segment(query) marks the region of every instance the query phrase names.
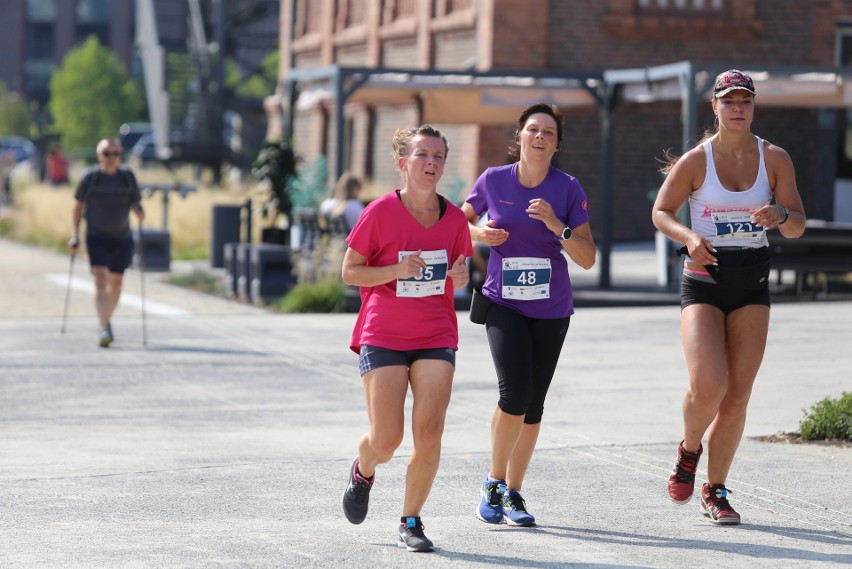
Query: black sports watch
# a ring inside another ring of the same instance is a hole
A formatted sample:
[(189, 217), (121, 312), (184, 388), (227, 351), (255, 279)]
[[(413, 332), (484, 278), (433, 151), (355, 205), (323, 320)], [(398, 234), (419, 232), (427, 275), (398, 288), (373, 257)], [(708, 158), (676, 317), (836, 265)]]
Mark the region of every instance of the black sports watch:
[(560, 236), (560, 240), (563, 241), (570, 239), (572, 235), (572, 230), (566, 225), (562, 232)]

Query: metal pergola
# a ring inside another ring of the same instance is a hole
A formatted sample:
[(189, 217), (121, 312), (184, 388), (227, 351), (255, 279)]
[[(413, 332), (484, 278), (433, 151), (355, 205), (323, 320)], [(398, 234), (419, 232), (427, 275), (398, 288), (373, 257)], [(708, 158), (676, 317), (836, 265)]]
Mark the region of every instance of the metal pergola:
[(601, 112), (602, 143), (601, 156), (602, 227), (599, 235), (600, 265), (599, 288), (610, 289), (613, 208), (612, 149), (613, 111), (619, 104), (681, 101), (682, 151), (687, 151), (697, 142), (699, 104), (709, 101), (715, 76), (722, 71), (736, 67), (751, 74), (762, 106), (813, 108), (852, 108), (852, 69), (825, 67), (770, 67), (758, 65), (710, 64), (683, 61), (654, 67), (606, 70), (601, 74), (573, 73), (537, 73), (526, 71), (504, 71), (436, 70), (352, 67), (336, 65), (310, 69), (290, 68), (283, 83), (287, 97), (285, 136), (291, 137), (296, 108), (306, 108), (325, 99), (334, 103), (336, 148), (334, 175), (339, 177), (344, 167), (345, 127), (344, 106), (350, 102), (397, 105), (414, 103), (418, 106), (421, 122), (451, 124), (512, 125), (526, 106), (536, 102), (552, 103), (561, 108), (584, 107)]

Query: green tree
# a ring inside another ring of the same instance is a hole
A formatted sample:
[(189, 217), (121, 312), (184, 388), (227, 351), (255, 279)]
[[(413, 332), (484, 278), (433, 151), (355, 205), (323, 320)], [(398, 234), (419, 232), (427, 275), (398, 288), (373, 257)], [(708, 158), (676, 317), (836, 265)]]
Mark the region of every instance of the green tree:
[(9, 135), (21, 136), (29, 138), (33, 136), (33, 123), (31, 114), (26, 100), (16, 93), (9, 93), (4, 83), (0, 81), (0, 134)]
[(244, 76), (236, 62), (231, 59), (225, 60), (225, 87), (233, 92), (238, 98), (261, 99), (272, 94), (275, 90), (278, 79), (278, 67), (280, 59), (279, 51), (273, 51), (266, 55), (260, 65), (259, 73)]
[(116, 136), (121, 123), (138, 120), (142, 104), (139, 89), (115, 54), (100, 44), (96, 36), (90, 36), (81, 46), (69, 52), (51, 79), (49, 108), (54, 119), (55, 130), (60, 134), (63, 146), (69, 150), (92, 149), (99, 139)]

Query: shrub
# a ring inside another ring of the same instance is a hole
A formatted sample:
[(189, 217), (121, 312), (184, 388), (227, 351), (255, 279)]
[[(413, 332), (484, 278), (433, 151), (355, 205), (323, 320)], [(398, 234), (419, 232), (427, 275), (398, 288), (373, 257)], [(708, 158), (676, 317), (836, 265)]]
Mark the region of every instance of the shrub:
[(225, 292), (222, 280), (215, 275), (201, 269), (195, 268), (191, 272), (181, 275), (174, 275), (168, 278), (166, 282), (175, 286), (179, 286), (210, 295), (223, 296)]
[(345, 304), (344, 287), (342, 281), (335, 279), (328, 279), (316, 282), (306, 282), (298, 284), (285, 295), (274, 307), (283, 312), (290, 313), (336, 313), (345, 311)]
[(805, 416), (800, 423), (800, 433), (805, 440), (830, 439), (852, 440), (852, 392), (844, 392), (839, 399), (834, 400), (828, 397), (811, 406), (809, 414), (805, 409)]

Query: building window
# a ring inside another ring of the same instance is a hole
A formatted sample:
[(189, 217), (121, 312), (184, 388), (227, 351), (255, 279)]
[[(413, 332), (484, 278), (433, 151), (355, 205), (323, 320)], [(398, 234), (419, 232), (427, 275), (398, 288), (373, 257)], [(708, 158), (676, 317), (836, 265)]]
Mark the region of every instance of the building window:
[[(852, 110), (846, 110), (842, 113), (845, 118), (845, 124), (840, 134), (841, 146), (838, 158), (838, 176), (842, 178), (852, 178)], [(840, 26), (837, 31), (836, 42), (836, 66), (843, 68), (852, 68), (852, 24)]]
[(24, 68), (26, 87), (29, 94), (36, 100), (43, 101), (47, 99), (49, 91), (49, 82), (54, 69), (55, 36), (54, 31), (56, 16), (56, 0), (27, 0), (26, 27), (26, 52)]
[(473, 0), (435, 0), (435, 15), (439, 17), (474, 9), (474, 4)]
[(766, 24), (757, 15), (757, 0), (609, 0), (602, 27), (610, 36), (628, 39), (663, 39), (672, 40), (693, 39), (698, 34), (711, 36), (720, 41), (734, 41), (744, 39), (752, 39), (762, 33)]
[(366, 18), (366, 13), (365, 0), (337, 0), (336, 17), (336, 28), (338, 31), (353, 27), (364, 25)]
[(111, 15), (111, 9), (112, 3), (107, 0), (78, 0), (76, 8), (77, 18), (78, 23), (95, 24), (101, 24), (105, 25), (109, 23)]
[(36, 22), (44, 23), (49, 22), (51, 23), (55, 21), (56, 17), (56, 0), (27, 0), (27, 21), (35, 23)]
[(725, 0), (637, 0), (637, 7), (641, 10), (686, 10), (699, 11), (710, 10), (721, 11), (725, 6)]
[(414, 19), (416, 12), (416, 4), (415, 0), (385, 0), (382, 12), (382, 23), (386, 25), (398, 20), (409, 19)]
[(295, 28), (297, 37), (301, 37), (319, 32), (319, 28), (321, 3), (315, 0), (298, 0), (296, 10), (296, 23)]
[(112, 4), (107, 0), (79, 0), (76, 7), (77, 23), (77, 38), (80, 43), (84, 42), (90, 35), (95, 35), (101, 44), (106, 46), (110, 44), (109, 24), (111, 17), (111, 10)]

